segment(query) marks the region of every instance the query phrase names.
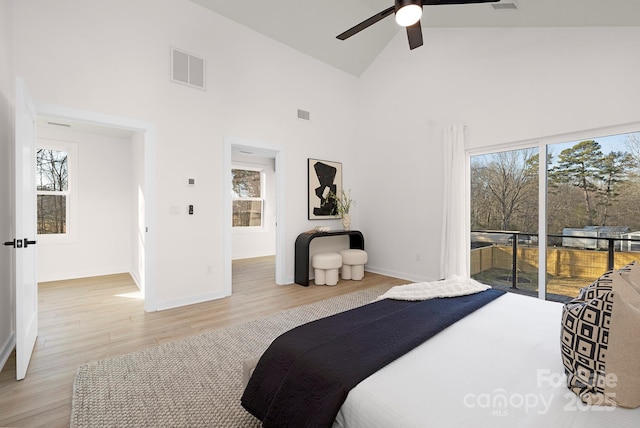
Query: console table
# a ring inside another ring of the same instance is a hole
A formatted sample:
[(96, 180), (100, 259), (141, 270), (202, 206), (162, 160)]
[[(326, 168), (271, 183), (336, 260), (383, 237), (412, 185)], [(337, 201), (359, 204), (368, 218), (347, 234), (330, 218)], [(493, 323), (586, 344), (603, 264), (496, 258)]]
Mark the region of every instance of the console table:
[(349, 235), (350, 249), (359, 249), (364, 250), (364, 239), (363, 234), (359, 231), (350, 231), (336, 231), (305, 233), (300, 234), (297, 238), (295, 244), (295, 272), (294, 276), (296, 284), (308, 286), (309, 280), (309, 249), (311, 241), (316, 238), (343, 235)]

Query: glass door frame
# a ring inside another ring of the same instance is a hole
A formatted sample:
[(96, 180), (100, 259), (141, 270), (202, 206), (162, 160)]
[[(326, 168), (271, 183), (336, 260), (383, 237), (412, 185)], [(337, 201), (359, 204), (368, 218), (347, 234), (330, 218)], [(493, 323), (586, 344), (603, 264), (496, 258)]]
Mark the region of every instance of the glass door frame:
[[(475, 148), (469, 148), (465, 149), (466, 192), (465, 199), (466, 219), (466, 235), (468, 240), (467, 251), (467, 260), (471, 260), (471, 247), (470, 243), (471, 229), (470, 219), (471, 197), (471, 157), (478, 156), (499, 152), (526, 149), (538, 149), (539, 160), (538, 183), (538, 241), (539, 253), (538, 264), (538, 298), (546, 300), (547, 278), (547, 244), (548, 240), (547, 221), (547, 207), (548, 169), (547, 162), (549, 146), (584, 139), (592, 139), (602, 136), (640, 132), (640, 122), (633, 122), (625, 124), (590, 129), (534, 139)], [(540, 169), (544, 165), (545, 174), (541, 174)]]

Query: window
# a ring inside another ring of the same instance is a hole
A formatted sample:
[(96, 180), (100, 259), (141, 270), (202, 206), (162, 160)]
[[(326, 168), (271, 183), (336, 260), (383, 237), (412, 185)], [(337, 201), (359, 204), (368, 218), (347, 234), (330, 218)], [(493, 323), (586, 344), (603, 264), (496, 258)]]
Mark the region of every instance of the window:
[(233, 210), (232, 215), (233, 227), (245, 228), (248, 227), (263, 227), (264, 187), (264, 175), (261, 170), (244, 168), (234, 168), (232, 171), (232, 198)]
[(37, 217), (37, 232), (38, 236), (61, 237), (70, 237), (72, 229), (71, 221), (72, 193), (75, 164), (76, 144), (50, 141), (45, 143), (41, 139), (38, 143), (36, 154), (36, 177)]
[[(471, 274), (479, 281), (498, 287), (502, 286), (555, 300), (576, 296), (579, 290), (610, 269), (617, 269), (638, 258), (640, 227), (640, 219), (637, 214), (640, 210), (640, 133), (607, 133), (603, 132), (599, 136), (592, 134), (576, 134), (576, 138), (541, 142), (530, 148), (470, 156), (471, 254)], [(537, 226), (539, 213), (541, 218), (540, 235)]]
[(67, 230), (67, 221), (68, 215), (67, 202), (69, 194), (68, 179), (68, 153), (65, 151), (42, 148), (37, 149), (37, 234), (65, 234)]

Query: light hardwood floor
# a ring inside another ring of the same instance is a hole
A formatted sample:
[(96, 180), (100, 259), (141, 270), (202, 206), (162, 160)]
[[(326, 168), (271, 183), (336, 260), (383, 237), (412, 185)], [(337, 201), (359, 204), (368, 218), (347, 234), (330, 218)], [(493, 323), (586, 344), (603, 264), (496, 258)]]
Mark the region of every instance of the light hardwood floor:
[(0, 373), (0, 427), (63, 427), (69, 425), (73, 380), (78, 366), (97, 360), (140, 350), (170, 341), (237, 323), (248, 321), (268, 314), (381, 284), (398, 285), (408, 282), (367, 272), (363, 281), (340, 281), (336, 287), (316, 286), (303, 287), (295, 284), (280, 286), (275, 284), (274, 260), (272, 257), (235, 261), (233, 265), (233, 295), (227, 298), (153, 313), (144, 313), (143, 301), (137, 298), (137, 288), (128, 274), (113, 275), (65, 281), (43, 283), (39, 284), (39, 334), (26, 379), (15, 381), (15, 354), (10, 358)]

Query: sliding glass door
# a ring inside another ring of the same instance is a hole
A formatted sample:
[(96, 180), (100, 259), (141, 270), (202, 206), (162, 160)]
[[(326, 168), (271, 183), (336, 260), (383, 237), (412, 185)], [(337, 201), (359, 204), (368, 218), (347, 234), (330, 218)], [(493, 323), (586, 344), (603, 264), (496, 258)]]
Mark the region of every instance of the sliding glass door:
[(575, 297), (580, 288), (592, 282), (608, 270), (621, 267), (639, 256), (640, 242), (626, 240), (639, 235), (640, 227), (640, 184), (638, 172), (638, 155), (640, 151), (640, 133), (631, 133), (589, 138), (549, 145), (547, 208), (547, 231), (549, 238), (547, 253), (548, 281), (548, 292), (554, 294)]
[(576, 296), (580, 288), (587, 285), (611, 268), (618, 268), (640, 257), (640, 133), (626, 133), (560, 142), (540, 143), (532, 147), (478, 154), (470, 157), (470, 184), (471, 274), (473, 278), (498, 288), (560, 301)]
[(537, 293), (538, 275), (538, 172), (539, 156), (537, 147), (498, 152), (471, 157), (471, 198), (470, 202), (471, 234), (470, 274), (475, 279), (493, 286), (531, 294)]

